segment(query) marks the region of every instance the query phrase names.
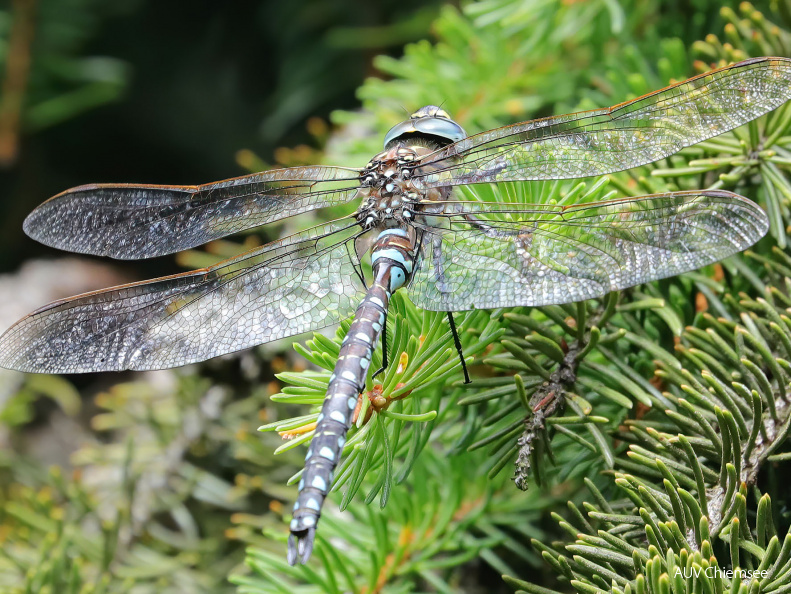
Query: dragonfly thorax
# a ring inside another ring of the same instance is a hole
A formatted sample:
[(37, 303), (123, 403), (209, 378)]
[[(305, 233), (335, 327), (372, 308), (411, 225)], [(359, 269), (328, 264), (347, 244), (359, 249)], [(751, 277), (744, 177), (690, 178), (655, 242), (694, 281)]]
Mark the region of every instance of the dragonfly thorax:
[(417, 195), (413, 198), (406, 195), (394, 194), (387, 196), (371, 196), (361, 205), (356, 214), (358, 222), (366, 229), (377, 228), (403, 227), (414, 220)]
[(402, 226), (409, 223), (414, 219), (416, 207), (424, 195), (411, 180), (412, 164), (425, 154), (431, 152), (431, 148), (420, 146), (396, 146), (377, 155), (369, 162), (361, 175), (361, 187), (358, 194), (362, 201), (356, 216), (360, 224), (365, 228)]

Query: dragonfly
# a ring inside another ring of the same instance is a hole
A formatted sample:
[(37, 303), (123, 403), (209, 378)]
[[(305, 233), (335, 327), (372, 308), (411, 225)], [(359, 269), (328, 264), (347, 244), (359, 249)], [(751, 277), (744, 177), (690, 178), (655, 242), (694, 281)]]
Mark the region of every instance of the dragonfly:
[(766, 233), (769, 219), (752, 201), (725, 190), (682, 191), (572, 205), (504, 203), (460, 199), (457, 187), (472, 184), (579, 178), (609, 174), (666, 158), (681, 149), (740, 126), (784, 104), (791, 96), (791, 60), (774, 56), (747, 60), (701, 75), (613, 107), (522, 122), (469, 136), (440, 106), (425, 106), (386, 133), (383, 150), (361, 168), (316, 165), (278, 169), (197, 186), (98, 184), (72, 188), (39, 205), (24, 222), (28, 236), (59, 249), (120, 259), (148, 258), (181, 251), (229, 235), (317, 209), (356, 202), (354, 213), (322, 223), (203, 269), (87, 293), (48, 304), (17, 322), (0, 337), (0, 367), (40, 373), (78, 373), (118, 370), (150, 370), (185, 365), (331, 325), (354, 316), (339, 353), (307, 455), (290, 524), (287, 561), (306, 563), (312, 552), (317, 525), (362, 391), (371, 372), (372, 353), (386, 327), (389, 299), (401, 288), (422, 309), (447, 312), (453, 330), (452, 311), (572, 303), (705, 266), (749, 247)]

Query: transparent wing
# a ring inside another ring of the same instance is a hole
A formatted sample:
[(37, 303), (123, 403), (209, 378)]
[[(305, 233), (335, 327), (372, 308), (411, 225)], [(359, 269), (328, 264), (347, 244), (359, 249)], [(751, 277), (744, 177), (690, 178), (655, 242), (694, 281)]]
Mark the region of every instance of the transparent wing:
[(429, 187), (504, 181), (579, 178), (620, 171), (662, 159), (686, 147), (733, 129), (774, 109), (791, 98), (791, 60), (784, 58), (756, 58), (708, 73), (610, 108), (540, 119), (516, 124), (469, 137), (427, 156), (413, 176)]
[(85, 294), (52, 303), (17, 322), (0, 339), (0, 366), (29, 372), (68, 373), (131, 369), (141, 370), (165, 368), (187, 364), (333, 324), (351, 315), (365, 292), (356, 270), (359, 263), (352, 246), (360, 228), (352, 220), (340, 220), (296, 234), (210, 268)]
[[(645, 282), (674, 275), (712, 263), (745, 249), (763, 236), (768, 228), (768, 219), (760, 207), (746, 199), (727, 191), (695, 191), (670, 193), (566, 207), (509, 205), (492, 203), (447, 203), (448, 212), (418, 226), (424, 229), (419, 262), (408, 288), (409, 297), (419, 308), (446, 311), (568, 303), (596, 297)], [(504, 220), (488, 220), (483, 217), (498, 217)]]
[(319, 208), (347, 202), (353, 198), (359, 185), (359, 170), (317, 166), (308, 166), (269, 171), (198, 186), (175, 186), (112, 184), (85, 185), (68, 190), (41, 204), (25, 219), (24, 228), (29, 236), (44, 244), (64, 250), (123, 259), (147, 258), (181, 251), (230, 234)]

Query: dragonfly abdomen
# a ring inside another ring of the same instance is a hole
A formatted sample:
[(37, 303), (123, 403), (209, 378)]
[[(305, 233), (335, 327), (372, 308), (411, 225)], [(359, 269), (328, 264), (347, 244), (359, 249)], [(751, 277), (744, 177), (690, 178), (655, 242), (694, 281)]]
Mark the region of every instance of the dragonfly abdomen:
[(308, 452), (290, 527), (288, 562), (293, 565), (299, 557), (304, 564), (311, 554), (316, 526), (321, 513), (321, 508), (331, 486), (334, 471), (340, 460), (348, 431), (351, 426), (359, 395), (363, 391), (374, 348), (386, 322), (387, 310), (391, 294), (407, 283), (414, 268), (414, 240), (407, 231), (400, 229), (389, 229), (380, 233), (372, 250), (373, 282), (355, 313), (354, 319), (342, 344), (317, 424)]

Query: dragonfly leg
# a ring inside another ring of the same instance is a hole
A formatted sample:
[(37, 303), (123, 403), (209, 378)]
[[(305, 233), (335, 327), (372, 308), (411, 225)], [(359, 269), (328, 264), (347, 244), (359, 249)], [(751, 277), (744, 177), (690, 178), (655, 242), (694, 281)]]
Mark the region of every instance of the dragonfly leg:
[(466, 220), (475, 228), (484, 232), (488, 236), (496, 236), (500, 235), (497, 229), (492, 226), (487, 224), (486, 222), (470, 213), (465, 213), (462, 217)]
[(311, 527), (300, 534), (290, 533), (288, 540), (288, 549), (287, 560), (290, 566), (294, 566), (298, 559), (302, 565), (307, 563), (311, 555), (314, 543), (315, 533), (315, 527)]
[(388, 365), (387, 356), (386, 323), (387, 325), (387, 313), (385, 313), (384, 321), (382, 325), (382, 345), (383, 361), (382, 365), (372, 376), (372, 381), (378, 375), (386, 370)]
[(465, 384), (471, 383), (465, 361), (461, 344), (453, 317), (452, 312), (448, 311), (447, 314), (449, 323), (454, 341), (455, 347), (460, 358), (462, 368), (465, 380)]

